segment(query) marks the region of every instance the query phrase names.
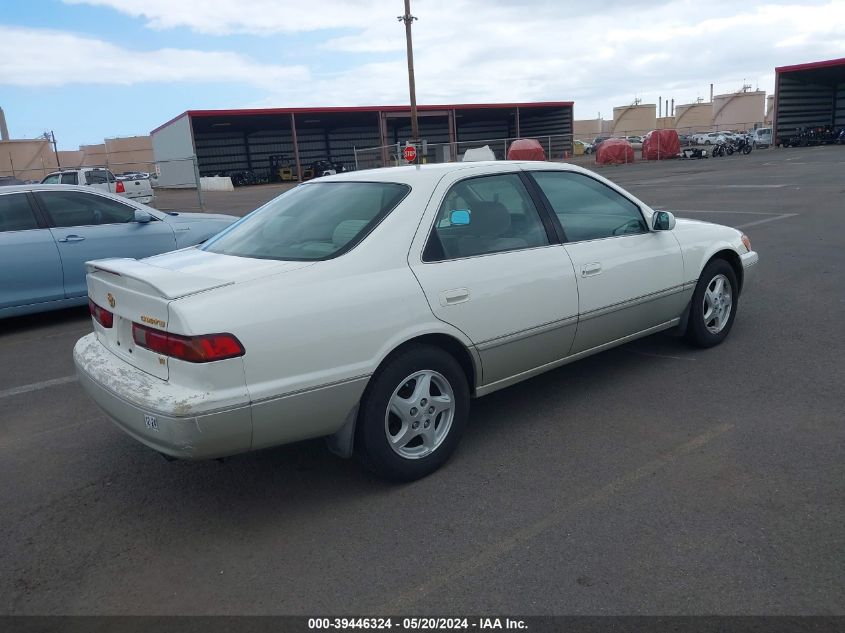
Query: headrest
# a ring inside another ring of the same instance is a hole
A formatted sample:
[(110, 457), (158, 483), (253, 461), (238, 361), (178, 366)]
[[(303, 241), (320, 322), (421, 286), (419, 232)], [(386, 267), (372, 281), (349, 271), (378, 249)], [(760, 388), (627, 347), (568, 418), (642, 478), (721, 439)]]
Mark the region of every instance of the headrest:
[(511, 219), (510, 214), (504, 205), (498, 202), (480, 202), (471, 205), (471, 222), (470, 229), (472, 233), (479, 236), (496, 237), (501, 235), (509, 230), (511, 223)]
[(332, 236), (332, 242), (337, 249), (341, 248), (356, 236), (369, 222), (368, 220), (346, 220), (339, 223), (335, 229)]

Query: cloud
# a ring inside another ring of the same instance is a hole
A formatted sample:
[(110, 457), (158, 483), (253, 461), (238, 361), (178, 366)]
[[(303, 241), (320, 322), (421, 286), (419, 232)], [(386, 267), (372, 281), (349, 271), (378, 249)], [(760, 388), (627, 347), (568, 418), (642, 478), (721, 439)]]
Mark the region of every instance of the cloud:
[(329, 29), (366, 27), (373, 19), (393, 19), (402, 12), (396, 3), (382, 0), (322, 0), (318, 3), (285, 0), (87, 0), (62, 0), (67, 4), (83, 4), (114, 9), (132, 17), (145, 19), (149, 27), (160, 30), (184, 27), (203, 34), (222, 35), (243, 33), (256, 34), (292, 33)]
[(292, 83), (307, 81), (310, 75), (308, 69), (302, 66), (285, 66), (261, 64), (237, 53), (168, 48), (150, 51), (129, 50), (102, 40), (56, 30), (7, 27), (0, 25), (0, 84), (24, 86), (59, 86), (71, 84), (92, 84), (125, 85), (154, 82), (208, 82), (250, 84), (273, 90)]
[[(839, 57), (845, 49), (845, 0), (810, 0), (802, 2), (710, 0), (705, 7), (695, 0), (597, 0), (577, 3), (554, 0), (413, 0), (412, 12), (420, 18), (413, 26), (417, 97), (420, 103), (575, 100), (577, 117), (609, 115), (613, 106), (631, 103), (636, 96), (648, 102), (673, 99), (678, 104), (708, 96), (711, 82), (717, 94), (736, 90), (745, 82), (772, 91), (774, 66)], [(0, 54), (7, 47), (15, 53), (0, 56), (0, 83), (12, 76), (15, 83), (83, 83), (109, 69), (126, 81), (195, 81), (248, 82), (264, 89), (261, 105), (365, 105), (408, 102), (404, 31), (396, 19), (402, 8), (400, 0), (324, 0), (319, 3), (261, 0), (63, 0), (68, 3), (107, 7), (138, 19), (156, 30), (184, 28), (215, 36), (208, 41), (224, 49), (228, 34), (327, 33), (311, 57), (320, 64), (309, 69), (261, 64), (235, 53), (168, 49), (139, 54), (103, 42), (57, 32), (33, 45), (34, 30), (22, 43), (14, 44), (0, 31)], [(53, 62), (56, 58), (75, 60), (59, 69)], [(125, 73), (122, 64), (128, 64), (142, 76)], [(27, 56), (19, 53), (21, 45), (29, 46)], [(84, 69), (68, 74), (67, 67)]]

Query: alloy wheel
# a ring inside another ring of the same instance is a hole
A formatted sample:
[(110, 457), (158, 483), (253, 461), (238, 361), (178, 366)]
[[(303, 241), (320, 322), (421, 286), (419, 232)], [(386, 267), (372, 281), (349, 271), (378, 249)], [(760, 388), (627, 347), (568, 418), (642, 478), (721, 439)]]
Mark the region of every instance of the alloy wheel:
[(718, 273), (708, 284), (703, 297), (703, 315), (704, 325), (711, 334), (719, 334), (728, 322), (730, 318), (732, 307), (732, 291), (730, 282), (726, 276)]
[(449, 382), (441, 373), (430, 370), (423, 370), (414, 373), (405, 378), (394, 391), (388, 402), (388, 406), (385, 414), (384, 427), (388, 442), (394, 452), (406, 459), (420, 459), (433, 453), (443, 442), (449, 433), (455, 413), (455, 394)]

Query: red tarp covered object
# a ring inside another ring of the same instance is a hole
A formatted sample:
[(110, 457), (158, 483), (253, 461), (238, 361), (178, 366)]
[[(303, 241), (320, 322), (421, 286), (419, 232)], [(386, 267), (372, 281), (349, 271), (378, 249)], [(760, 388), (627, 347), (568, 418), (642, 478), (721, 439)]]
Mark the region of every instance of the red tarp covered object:
[(642, 152), (642, 158), (646, 160), (658, 160), (678, 157), (680, 154), (680, 141), (677, 132), (672, 129), (662, 129), (649, 132), (643, 139)]
[(534, 139), (517, 139), (509, 147), (507, 155), (507, 160), (529, 160), (546, 161), (546, 155), (542, 147), (538, 141)]
[(596, 153), (596, 161), (600, 164), (611, 164), (634, 163), (634, 151), (632, 145), (625, 139), (611, 138), (604, 141), (600, 144)]

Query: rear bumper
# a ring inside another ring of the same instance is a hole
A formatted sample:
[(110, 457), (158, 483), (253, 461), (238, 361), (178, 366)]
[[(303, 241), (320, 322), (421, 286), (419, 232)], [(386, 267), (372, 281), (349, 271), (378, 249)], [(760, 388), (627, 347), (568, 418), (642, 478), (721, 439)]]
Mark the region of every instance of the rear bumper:
[(74, 361), (80, 383), (95, 402), (119, 428), (140, 442), (164, 454), (181, 459), (196, 460), (222, 457), (250, 450), (252, 441), (252, 414), (248, 400), (239, 405), (214, 410), (214, 401), (204, 400), (207, 412), (192, 414), (184, 411), (186, 402), (191, 400), (192, 394), (133, 367), (115, 356), (99, 343), (93, 333), (79, 340), (74, 349)]

